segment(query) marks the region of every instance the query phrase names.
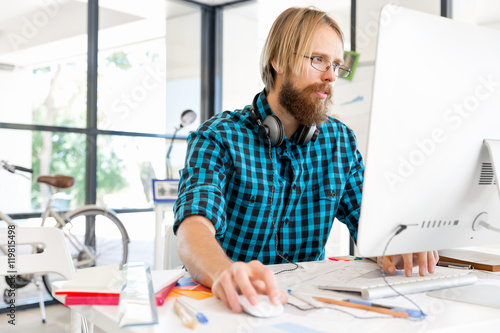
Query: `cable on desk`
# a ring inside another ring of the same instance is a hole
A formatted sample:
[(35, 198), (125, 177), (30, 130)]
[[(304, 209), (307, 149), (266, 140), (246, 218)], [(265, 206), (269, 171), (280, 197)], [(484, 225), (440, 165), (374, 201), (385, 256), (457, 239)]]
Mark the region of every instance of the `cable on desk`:
[[(361, 317), (344, 310), (331, 306), (321, 306), (321, 307), (313, 305), (309, 303), (306, 303), (312, 307), (305, 309), (304, 309), (297, 305), (292, 303), (286, 303), (296, 308), (301, 311), (308, 311), (320, 309), (328, 309), (338, 311), (346, 314), (351, 316), (356, 319), (387, 319), (387, 317), (385, 316), (381, 316)], [(398, 318), (396, 319), (400, 319), (402, 318)]]
[(407, 300), (415, 306), (422, 315), (420, 318), (410, 319), (413, 320), (419, 321), (425, 318), (426, 318), (425, 314), (419, 305), (408, 297), (397, 290), (387, 281), (385, 272), (383, 269), (383, 263), (385, 255), (386, 252), (389, 245), (394, 238), (402, 232), (408, 228), (408, 225), (403, 225), (401, 224), (396, 232), (391, 237), (386, 244), (382, 255), (380, 269), (382, 276), (383, 279), (387, 286), (397, 294), (401, 296)]

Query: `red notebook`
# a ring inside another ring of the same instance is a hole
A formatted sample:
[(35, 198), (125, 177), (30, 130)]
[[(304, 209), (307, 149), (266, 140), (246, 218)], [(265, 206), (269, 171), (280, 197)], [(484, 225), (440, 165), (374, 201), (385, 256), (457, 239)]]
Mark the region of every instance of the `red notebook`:
[[(101, 293), (93, 293), (71, 292), (66, 295), (65, 301), (64, 305), (68, 306), (73, 305), (118, 305), (119, 303), (120, 294), (115, 294), (111, 293), (107, 294)], [(166, 298), (176, 285), (176, 282), (174, 282), (155, 293), (156, 303), (158, 307), (164, 304)]]
[[(112, 285), (112, 289), (106, 285), (101, 286), (96, 284), (95, 274), (86, 277), (94, 279), (92, 287), (85, 288), (86, 281), (78, 281), (78, 283), (72, 282), (75, 280), (69, 281), (69, 288), (66, 283), (59, 290), (55, 291), (55, 295), (66, 295), (64, 305), (118, 305), (120, 296), (119, 292), (120, 288), (115, 281)], [(175, 286), (177, 281), (184, 275), (185, 270), (163, 270), (161, 271), (152, 271), (152, 279), (154, 290), (158, 290), (155, 295), (157, 305), (163, 305), (165, 299)], [(101, 267), (94, 267), (90, 269), (104, 269)]]

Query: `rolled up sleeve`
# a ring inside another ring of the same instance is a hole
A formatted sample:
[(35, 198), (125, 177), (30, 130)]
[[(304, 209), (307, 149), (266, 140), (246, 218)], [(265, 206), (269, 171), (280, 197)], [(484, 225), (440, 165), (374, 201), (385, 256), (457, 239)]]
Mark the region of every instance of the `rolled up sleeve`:
[(226, 182), (226, 170), (229, 163), (220, 134), (202, 126), (196, 131), (191, 133), (188, 138), (188, 146), (186, 156), (185, 166), (180, 173), (179, 190), (178, 197), (174, 205), (174, 213), (175, 217), (174, 226), (174, 233), (176, 233), (180, 224), (186, 218), (192, 215), (200, 215), (209, 219), (214, 225), (216, 232), (216, 238), (220, 238), (224, 235), (226, 228), (226, 204), (223, 190)]

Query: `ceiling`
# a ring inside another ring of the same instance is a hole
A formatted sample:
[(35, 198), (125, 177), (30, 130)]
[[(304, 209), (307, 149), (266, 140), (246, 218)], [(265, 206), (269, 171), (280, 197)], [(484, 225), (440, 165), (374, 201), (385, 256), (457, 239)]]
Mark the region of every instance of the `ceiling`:
[[(61, 49), (60, 57), (64, 57), (64, 52), (85, 54), (86, 44), (86, 12), (87, 0), (44, 1), (32, 0), (13, 1), (9, 0), (0, 0), (0, 63), (20, 65), (26, 65), (37, 60), (42, 61), (44, 52), (43, 47), (53, 54), (58, 42), (63, 41), (68, 45)], [(319, 0), (249, 0), (246, 5), (243, 0), (124, 0), (99, 0), (100, 10), (100, 30), (117, 31), (129, 25), (131, 30), (136, 25), (136, 29), (131, 32), (144, 39), (151, 39), (164, 36), (165, 20), (192, 15), (199, 15), (200, 9), (195, 3), (212, 6), (228, 5), (226, 10), (247, 20), (254, 21), (263, 34), (267, 33), (268, 26), (275, 16), (268, 19), (266, 15), (272, 15), (292, 5), (312, 5), (327, 11), (340, 21), (347, 30), (350, 24), (349, 20), (350, 0), (335, 1)], [(453, 0), (453, 17), (464, 22), (481, 25), (495, 29), (500, 29), (500, 0)], [(358, 29), (363, 28), (363, 13), (378, 12), (378, 8), (390, 0), (357, 0), (358, 18)], [(436, 8), (439, 0), (418, 1), (419, 10), (426, 11), (426, 6)], [(109, 47), (117, 46), (118, 40), (127, 38), (122, 31), (117, 37), (117, 41)], [(414, 0), (399, 0), (403, 6), (408, 3), (414, 5)], [(17, 43), (12, 37), (17, 35), (25, 39)], [(34, 37), (24, 38), (35, 29)], [(29, 55), (22, 54), (23, 50), (29, 51)], [(154, 23), (148, 25), (145, 21)], [(49, 19), (44, 22), (44, 17)], [(125, 30), (128, 35), (130, 30)], [(37, 27), (32, 27), (36, 23)]]
[[(236, 3), (243, 2), (254, 1), (256, 0), (192, 0), (192, 2), (194, 2), (205, 5), (213, 6), (226, 5), (230, 5)], [(181, 1), (183, 0), (179, 0), (177, 1)]]

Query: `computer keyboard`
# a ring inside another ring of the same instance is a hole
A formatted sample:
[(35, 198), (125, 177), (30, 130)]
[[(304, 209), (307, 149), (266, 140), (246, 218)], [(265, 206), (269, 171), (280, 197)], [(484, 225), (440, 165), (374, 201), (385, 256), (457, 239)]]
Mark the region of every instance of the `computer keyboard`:
[[(403, 271), (398, 271), (394, 274), (386, 274), (384, 279), (380, 270), (371, 270), (360, 274), (358, 269), (347, 266), (342, 274), (346, 279), (334, 279), (318, 281), (317, 288), (326, 290), (343, 291), (358, 293), (364, 299), (375, 299), (394, 296), (401, 294), (408, 294), (462, 286), (474, 284), (477, 280), (477, 276), (473, 274), (469, 270), (440, 267), (435, 267), (435, 273), (422, 277), (415, 273), (410, 277), (406, 277)], [(350, 268), (354, 272), (348, 272)]]

